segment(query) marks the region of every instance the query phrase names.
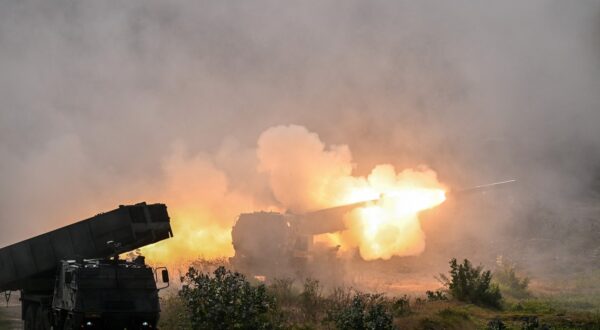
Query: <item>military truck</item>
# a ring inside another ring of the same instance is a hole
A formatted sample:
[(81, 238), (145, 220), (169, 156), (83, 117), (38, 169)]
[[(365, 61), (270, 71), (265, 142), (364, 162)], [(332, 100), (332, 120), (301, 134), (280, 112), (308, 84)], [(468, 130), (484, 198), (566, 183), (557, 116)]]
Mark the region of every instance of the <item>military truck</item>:
[[(158, 291), (169, 284), (169, 276), (165, 267), (154, 269), (146, 265), (144, 257), (140, 255), (131, 260), (120, 260), (120, 255), (173, 236), (166, 205), (140, 203), (134, 205), (120, 206), (116, 209), (0, 249), (0, 291), (21, 291), (22, 318), (26, 329), (155, 329), (160, 313)], [(159, 270), (163, 284), (160, 289), (156, 284)]]

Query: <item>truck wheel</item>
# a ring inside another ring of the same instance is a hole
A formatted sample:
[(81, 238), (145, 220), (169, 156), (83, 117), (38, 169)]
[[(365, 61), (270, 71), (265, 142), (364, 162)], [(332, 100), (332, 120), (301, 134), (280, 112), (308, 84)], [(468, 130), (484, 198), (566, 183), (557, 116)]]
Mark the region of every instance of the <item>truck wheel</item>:
[(26, 310), (24, 324), (24, 329), (27, 330), (36, 330), (38, 329), (37, 324), (37, 306), (34, 304), (29, 304), (29, 305)]

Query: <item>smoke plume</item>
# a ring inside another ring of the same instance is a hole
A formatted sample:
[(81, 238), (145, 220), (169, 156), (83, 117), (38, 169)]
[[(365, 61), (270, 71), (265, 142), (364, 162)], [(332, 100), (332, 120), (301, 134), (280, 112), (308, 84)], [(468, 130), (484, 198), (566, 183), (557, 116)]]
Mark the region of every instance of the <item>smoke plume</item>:
[[(212, 256), (231, 253), (226, 232), (240, 211), (264, 210), (301, 212), (343, 202), (339, 186), (369, 185), (369, 175), (378, 164), (390, 164), (396, 173), (426, 164), (448, 188), (464, 187), (515, 177), (519, 184), (501, 193), (449, 203), (428, 212), (420, 228), (427, 236), (427, 251), (467, 256), (486, 250), (491, 255), (513, 253), (544, 264), (541, 254), (560, 261), (564, 256), (587, 256), (597, 248), (597, 200), (600, 189), (600, 97), (600, 4), (596, 1), (505, 1), (485, 4), (471, 1), (368, 2), (358, 1), (249, 2), (132, 0), (124, 3), (26, 0), (0, 2), (0, 245), (10, 244), (120, 205), (139, 201), (166, 202), (174, 219), (185, 218), (192, 228), (177, 224), (176, 234), (196, 239), (175, 241), (185, 251)], [(562, 243), (536, 249), (532, 239)]]

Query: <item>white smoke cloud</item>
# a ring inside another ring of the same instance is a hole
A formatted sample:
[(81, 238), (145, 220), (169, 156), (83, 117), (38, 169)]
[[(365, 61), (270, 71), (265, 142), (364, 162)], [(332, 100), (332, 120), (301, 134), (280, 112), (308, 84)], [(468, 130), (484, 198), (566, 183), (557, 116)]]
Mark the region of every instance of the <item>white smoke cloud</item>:
[[(226, 188), (216, 179), (218, 193), (257, 196), (252, 207), (280, 209), (312, 209), (321, 206), (312, 198), (285, 191), (283, 185), (270, 191), (267, 172), (255, 173), (260, 161), (254, 156), (256, 138), (269, 127), (285, 123), (304, 125), (332, 145), (346, 144), (352, 151), (352, 158), (344, 149), (322, 147), (325, 155), (314, 161), (335, 176), (337, 172), (366, 177), (376, 164), (389, 163), (400, 169), (426, 164), (437, 171), (441, 180), (455, 186), (468, 186), (499, 178), (519, 178), (519, 187), (509, 194), (523, 205), (550, 208), (594, 194), (590, 184), (597, 180), (600, 161), (599, 99), (600, 77), (598, 32), (600, 7), (597, 1), (506, 1), (491, 3), (428, 1), (413, 2), (313, 1), (282, 4), (274, 1), (246, 3), (136, 0), (121, 4), (88, 2), (25, 0), (0, 3), (0, 246), (125, 203), (153, 199), (170, 179), (163, 160), (171, 158), (174, 141), (183, 141), (190, 163), (198, 155), (204, 159), (227, 179)], [(512, 218), (478, 210), (472, 217), (458, 218), (449, 227), (463, 221), (476, 234), (495, 238), (502, 227), (522, 229), (523, 215)], [(294, 182), (300, 188), (323, 189), (331, 183), (318, 180)], [(558, 216), (547, 231), (558, 234), (570, 221)], [(313, 139), (305, 149), (317, 158), (320, 144)], [(481, 215), (493, 218), (481, 225)]]
[(304, 127), (296, 125), (278, 126), (268, 129), (259, 136), (257, 154), (259, 161), (259, 170), (268, 173), (270, 185), (276, 199), (283, 205), (295, 212), (303, 212), (331, 206), (339, 203), (341, 187), (350, 183), (353, 167), (351, 154), (347, 145), (337, 145), (326, 147), (317, 134), (310, 132)]

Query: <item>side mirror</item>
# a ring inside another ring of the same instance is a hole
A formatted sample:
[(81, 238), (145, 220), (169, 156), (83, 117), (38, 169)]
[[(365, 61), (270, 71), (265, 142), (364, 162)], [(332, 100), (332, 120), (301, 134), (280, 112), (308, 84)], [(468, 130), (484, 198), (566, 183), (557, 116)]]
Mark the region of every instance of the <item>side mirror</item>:
[(64, 277), (65, 282), (66, 284), (70, 284), (72, 281), (72, 273), (70, 272), (65, 272)]
[(162, 282), (165, 283), (169, 283), (169, 274), (167, 269), (163, 269), (161, 273), (162, 277)]
[(159, 267), (154, 269), (154, 275), (156, 283), (158, 280), (158, 271), (161, 270), (161, 276), (162, 282), (166, 284), (164, 287), (156, 288), (159, 290), (161, 290), (169, 287), (170, 285), (169, 280), (169, 276), (168, 271), (166, 267)]

